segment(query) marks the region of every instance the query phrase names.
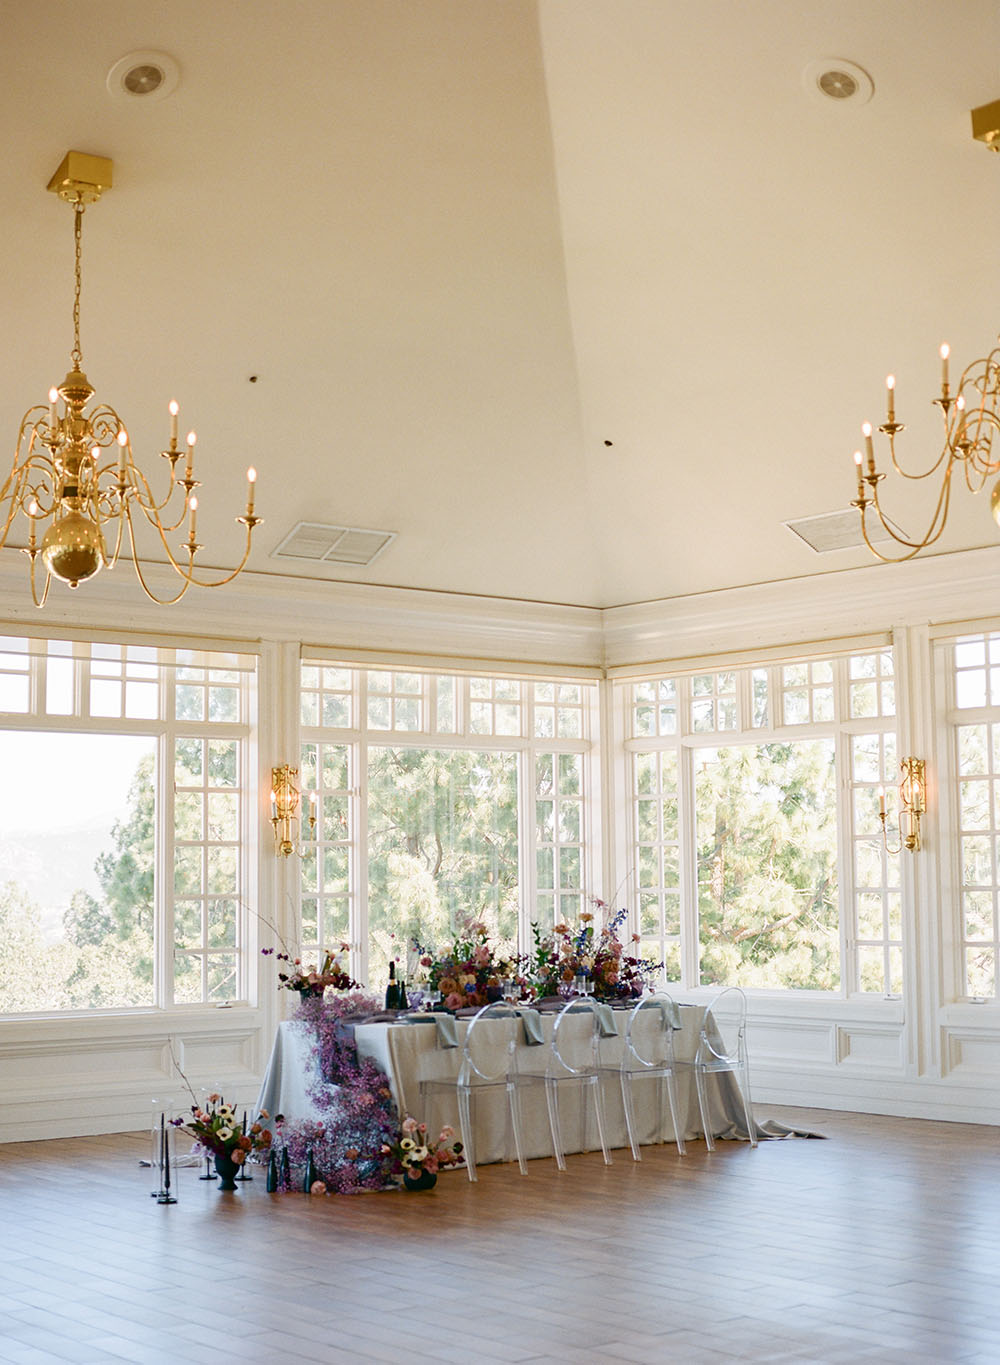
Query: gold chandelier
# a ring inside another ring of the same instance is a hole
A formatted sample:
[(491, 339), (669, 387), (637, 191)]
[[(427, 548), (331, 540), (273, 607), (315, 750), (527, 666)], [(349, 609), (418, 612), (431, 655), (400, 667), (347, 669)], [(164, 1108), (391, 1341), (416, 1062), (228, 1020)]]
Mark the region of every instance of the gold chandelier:
[[(112, 569), (126, 546), (143, 590), (151, 600), (165, 606), (180, 600), (190, 586), (217, 587), (232, 581), (248, 561), (253, 530), (260, 521), (254, 514), (255, 468), (247, 471), (248, 489), (245, 513), (235, 519), (246, 528), (246, 546), (238, 566), (220, 577), (206, 579), (196, 570), (195, 557), (203, 547), (196, 540), (199, 480), (194, 477), (195, 432), (188, 432), (185, 451), (178, 446), (178, 404), (170, 401), (170, 445), (159, 454), (169, 462), (169, 485), (161, 501), (156, 499), (146, 476), (135, 462), (127, 431), (116, 411), (105, 403), (84, 412), (95, 392), (82, 369), (80, 338), (81, 240), (83, 213), (111, 184), (112, 163), (110, 159), (69, 151), (47, 187), (73, 206), (75, 254), (73, 321), (74, 337), (70, 370), (60, 385), (49, 390), (49, 404), (31, 407), (21, 420), (13, 468), (0, 492), (0, 548), (4, 547), (18, 515), (27, 518), (31, 591), (36, 607), (44, 606), (53, 576), (75, 588), (105, 566)], [(151, 590), (143, 573), (136, 544), (136, 526), (144, 521), (155, 528), (170, 565), (182, 581), (174, 596), (161, 597)], [(173, 551), (167, 539), (187, 518), (187, 538)], [(36, 579), (36, 560), (40, 555), (46, 577), (40, 593)], [(178, 462), (185, 458), (183, 477), (178, 477)]]
[[(897, 460), (896, 438), (905, 428), (896, 420), (894, 375), (887, 376), (887, 419), (877, 429), (887, 437), (891, 468), (903, 478), (914, 480), (941, 477), (937, 500), (928, 528), (919, 540), (905, 536), (882, 511), (878, 485), (886, 476), (877, 469), (870, 422), (862, 425), (866, 452), (854, 451), (858, 493), (851, 505), (859, 509), (863, 537), (871, 553), (882, 562), (903, 562), (940, 539), (948, 516), (952, 481), (959, 470), (969, 490), (977, 494), (992, 475), (1000, 472), (1000, 458), (992, 458), (992, 444), (1000, 426), (1000, 345), (965, 368), (953, 394), (949, 379), (949, 345), (940, 346), (941, 372), (941, 393), (931, 401), (941, 410), (944, 427), (943, 446), (932, 466), (917, 474), (903, 469)], [(971, 111), (973, 136), (994, 151), (1000, 151), (1000, 100)], [(869, 539), (868, 508), (877, 515), (882, 532), (903, 549), (899, 554), (883, 554)], [(991, 506), (993, 517), (1000, 526), (1000, 480), (992, 487)]]

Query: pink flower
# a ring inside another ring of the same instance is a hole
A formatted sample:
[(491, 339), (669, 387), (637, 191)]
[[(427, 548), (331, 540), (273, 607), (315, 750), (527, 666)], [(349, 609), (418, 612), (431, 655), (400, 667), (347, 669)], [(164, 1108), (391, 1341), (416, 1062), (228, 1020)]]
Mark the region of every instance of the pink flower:
[(631, 937), (631, 941), (634, 943), (638, 943), (641, 941), (641, 937), (639, 933), (634, 933)]
[(414, 1118), (408, 1116), (403, 1119), (401, 1126), (401, 1131), (406, 1134), (409, 1135), (416, 1131), (418, 1125)]
[(481, 966), (487, 966), (490, 960), (490, 951), (488, 946), (484, 944), (476, 947), (474, 955), (476, 963)]
[(310, 1187), (310, 1195), (325, 1195), (327, 1192), (327, 1187), (324, 1182), (317, 1180)]
[(461, 1008), (463, 1002), (461, 996), (456, 993), (452, 993), (447, 996), (445, 1003), (447, 1009), (456, 1009)]
[(432, 958), (426, 955), (420, 958), (420, 964), (425, 967), (430, 967), (432, 964)]

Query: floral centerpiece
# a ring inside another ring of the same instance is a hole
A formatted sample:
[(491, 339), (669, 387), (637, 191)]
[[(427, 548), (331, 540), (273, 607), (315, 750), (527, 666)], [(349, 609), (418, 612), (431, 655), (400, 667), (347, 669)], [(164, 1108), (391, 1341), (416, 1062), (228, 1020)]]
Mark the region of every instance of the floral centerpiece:
[[(594, 912), (583, 912), (580, 917), (580, 927), (574, 929), (563, 923), (557, 924), (550, 935), (543, 936), (536, 925), (532, 925), (535, 945), (530, 972), (537, 993), (542, 996), (568, 993), (576, 979), (581, 977), (588, 981), (597, 1000), (609, 1002), (639, 998), (660, 969), (662, 964), (629, 953), (617, 936), (627, 916), (627, 909), (622, 909), (598, 932), (594, 923)], [(594, 900), (595, 909), (604, 911), (607, 907), (603, 901)], [(633, 933), (631, 943), (639, 943), (640, 936)]]
[(414, 942), (421, 966), (427, 970), (430, 991), (440, 991), (445, 1009), (453, 1010), (466, 1007), (480, 1007), (501, 997), (503, 981), (520, 979), (517, 956), (504, 956), (489, 944), (487, 925), (481, 920), (469, 918), (462, 925), (451, 946), (440, 956)]
[(382, 1144), (381, 1151), (392, 1171), (403, 1176), (404, 1185), (412, 1189), (432, 1188), (440, 1168), (462, 1163), (463, 1143), (454, 1140), (454, 1129), (449, 1126), (443, 1127), (436, 1142), (429, 1139), (427, 1125), (407, 1116), (401, 1123), (399, 1135), (394, 1141)]
[[(243, 1122), (238, 1121), (233, 1107), (225, 1102), (220, 1093), (209, 1094), (204, 1108), (196, 1104), (191, 1106), (191, 1117), (170, 1120), (174, 1126), (189, 1134), (205, 1152), (214, 1155), (217, 1171), (222, 1179), (221, 1188), (236, 1188), (233, 1179), (237, 1170), (253, 1152), (266, 1152), (272, 1143), (271, 1133), (258, 1120), (248, 1125), (245, 1115)], [(268, 1119), (267, 1111), (261, 1111), (260, 1119)]]
[[(303, 997), (321, 997), (328, 986), (340, 991), (359, 990), (359, 984), (352, 979), (341, 963), (336, 952), (326, 950), (322, 968), (318, 969), (315, 965), (303, 966), (301, 958), (293, 958), (288, 951), (277, 952), (272, 948), (264, 948), (261, 953), (266, 956), (274, 955), (277, 963), (287, 964), (287, 968), (278, 968), (278, 988), (296, 991)], [(350, 945), (342, 942), (339, 952), (347, 951)]]

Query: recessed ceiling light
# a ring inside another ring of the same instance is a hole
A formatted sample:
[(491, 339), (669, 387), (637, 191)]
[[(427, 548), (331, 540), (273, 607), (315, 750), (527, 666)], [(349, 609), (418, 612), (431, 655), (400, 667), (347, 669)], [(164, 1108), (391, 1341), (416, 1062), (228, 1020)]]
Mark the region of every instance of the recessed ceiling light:
[(110, 69), (106, 82), (109, 93), (116, 99), (142, 100), (150, 103), (164, 99), (172, 93), (179, 83), (180, 74), (177, 62), (167, 54), (151, 50), (140, 50), (128, 54), (119, 59)]
[(857, 107), (870, 101), (874, 93), (874, 85), (870, 76), (855, 63), (839, 58), (823, 58), (809, 63), (803, 72), (802, 80), (806, 91), (823, 102), (832, 102), (844, 107), (848, 106)]

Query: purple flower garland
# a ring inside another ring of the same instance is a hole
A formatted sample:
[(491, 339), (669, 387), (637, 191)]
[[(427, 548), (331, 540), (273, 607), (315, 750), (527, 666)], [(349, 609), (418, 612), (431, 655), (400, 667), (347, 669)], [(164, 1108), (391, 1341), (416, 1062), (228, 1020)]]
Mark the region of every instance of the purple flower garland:
[[(304, 999), (293, 1017), (310, 1028), (317, 1080), (310, 1091), (310, 1099), (320, 1113), (319, 1119), (279, 1123), (276, 1145), (286, 1147), (290, 1164), (305, 1165), (310, 1148), (317, 1176), (331, 1193), (344, 1194), (383, 1189), (394, 1166), (380, 1150), (397, 1139), (401, 1127), (386, 1075), (372, 1060), (358, 1058), (351, 1018), (378, 1010), (377, 1001), (358, 992), (326, 999)], [(288, 1178), (279, 1170), (279, 1189), (289, 1189)]]

